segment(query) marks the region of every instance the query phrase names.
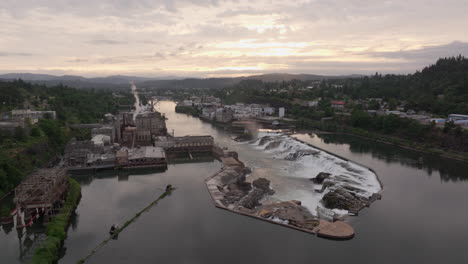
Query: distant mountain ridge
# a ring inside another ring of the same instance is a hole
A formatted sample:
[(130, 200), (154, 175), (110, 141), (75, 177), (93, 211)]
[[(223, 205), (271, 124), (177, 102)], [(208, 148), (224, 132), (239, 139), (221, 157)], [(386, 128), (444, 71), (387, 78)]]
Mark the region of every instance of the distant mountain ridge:
[(61, 84), (78, 88), (126, 88), (131, 81), (143, 87), (187, 87), (191, 86), (200, 87), (217, 87), (221, 88), (227, 85), (232, 85), (244, 80), (260, 80), (264, 82), (268, 82), (289, 81), (295, 79), (303, 81), (314, 80), (352, 78), (358, 78), (364, 75), (323, 76), (325, 75), (301, 74), (276, 73), (257, 75), (238, 77), (200, 78), (185, 78), (173, 76), (159, 77), (141, 77), (135, 76), (115, 75), (103, 77), (94, 77), (88, 78), (80, 76), (70, 75), (59, 76), (46, 74), (20, 73), (8, 73), (6, 74), (0, 74), (0, 80), (14, 80), (19, 79), (49, 86), (57, 85)]
[(304, 74), (297, 74), (277, 73), (273, 73), (269, 74), (255, 75), (244, 77), (239, 77), (237, 78), (244, 79), (253, 79), (260, 80), (265, 82), (288, 81), (295, 80), (293, 79), (304, 81), (313, 80), (334, 79), (353, 78), (357, 78), (362, 77), (365, 75), (354, 74), (350, 75), (328, 76), (324, 75)]

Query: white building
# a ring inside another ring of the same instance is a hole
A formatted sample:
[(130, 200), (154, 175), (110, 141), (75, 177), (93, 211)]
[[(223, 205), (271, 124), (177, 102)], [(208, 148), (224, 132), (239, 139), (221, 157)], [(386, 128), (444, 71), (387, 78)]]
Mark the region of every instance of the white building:
[(271, 107), (263, 107), (263, 115), (273, 115), (275, 111), (275, 108)]
[(318, 100), (313, 100), (315, 101), (308, 101), (307, 104), (308, 107), (317, 107), (318, 105)]
[(280, 107), (279, 110), (279, 118), (283, 118), (285, 115), (285, 108), (284, 107)]
[(263, 113), (262, 106), (257, 104), (251, 104), (250, 107), (250, 111), (253, 117), (257, 117), (263, 115), (261, 114)]
[(468, 115), (456, 114), (449, 114), (448, 119), (452, 121), (464, 120), (468, 120)]

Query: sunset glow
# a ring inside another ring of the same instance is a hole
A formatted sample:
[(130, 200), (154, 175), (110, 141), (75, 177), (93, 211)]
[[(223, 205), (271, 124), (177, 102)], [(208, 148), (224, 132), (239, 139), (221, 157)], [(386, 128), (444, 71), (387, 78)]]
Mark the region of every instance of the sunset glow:
[(411, 72), (442, 57), (468, 53), (468, 37), (465, 33), (468, 21), (464, 11), (467, 5), (461, 1), (433, 1), (429, 6), (420, 1), (336, 1), (307, 0), (301, 1), (209, 1), (121, 1), (117, 4), (111, 0), (100, 1), (97, 5), (87, 1), (37, 1), (29, 0), (18, 2), (7, 0), (0, 3), (0, 34), (0, 72), (23, 71), (40, 73), (93, 75), (114, 74), (134, 74), (146, 76), (182, 75), (193, 76), (230, 75), (274, 72), (332, 74), (369, 73), (368, 69), (373, 68), (372, 72)]

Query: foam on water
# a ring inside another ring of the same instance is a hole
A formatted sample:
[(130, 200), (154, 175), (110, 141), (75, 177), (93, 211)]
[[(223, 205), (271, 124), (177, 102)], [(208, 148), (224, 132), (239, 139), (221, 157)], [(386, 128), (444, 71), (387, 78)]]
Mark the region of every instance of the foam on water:
[[(309, 209), (311, 213), (316, 214), (316, 207), (323, 207), (320, 202), (322, 198), (326, 193), (344, 185), (352, 187), (354, 193), (362, 197), (368, 198), (374, 193), (379, 192), (382, 188), (377, 178), (377, 175), (367, 168), (355, 163), (327, 153), (281, 133), (269, 132), (259, 132), (257, 139), (251, 143), (254, 148), (265, 152), (272, 156), (272, 158), (287, 161), (283, 168), (285, 173), (278, 174), (286, 178), (284, 184), (290, 184), (293, 186), (285, 188), (274, 195), (277, 199), (286, 200), (296, 199), (301, 201), (303, 205)], [(323, 185), (315, 185), (315, 187), (311, 187), (309, 179), (316, 177), (321, 172), (326, 172), (332, 174), (327, 181), (335, 183), (334, 185), (326, 188), (322, 193), (316, 192), (312, 189), (321, 189)], [(345, 214), (346, 210), (334, 210), (335, 213), (341, 214)]]

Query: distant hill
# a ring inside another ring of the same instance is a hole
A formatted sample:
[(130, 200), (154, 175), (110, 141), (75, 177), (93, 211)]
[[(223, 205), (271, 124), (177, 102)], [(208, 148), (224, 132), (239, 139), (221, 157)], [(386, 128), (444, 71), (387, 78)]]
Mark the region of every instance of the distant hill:
[(150, 88), (209, 88), (207, 89), (216, 88), (222, 88), (234, 85), (245, 80), (259, 80), (265, 82), (278, 82), (295, 80), (308, 81), (314, 80), (317, 81), (328, 79), (336, 79), (359, 78), (364, 76), (362, 75), (331, 76), (329, 76), (306, 74), (297, 74), (275, 73), (270, 74), (257, 75), (229, 78), (207, 78), (203, 79), (195, 78), (191, 78), (176, 80), (154, 80), (138, 83), (139, 87)]
[(47, 86), (53, 86), (61, 84), (73, 87), (80, 88), (111, 89), (128, 88), (130, 82), (142, 82), (154, 79), (150, 78), (131, 76), (116, 75), (112, 76), (91, 78), (86, 78), (81, 76), (67, 75), (59, 76), (43, 74), (21, 73), (10, 73), (8, 74), (0, 74), (0, 80), (15, 80), (20, 79), (34, 83), (39, 84), (43, 84)]
[(20, 79), (34, 83), (41, 84), (48, 86), (53, 86), (61, 84), (73, 87), (80, 88), (113, 89), (126, 89), (131, 81), (142, 87), (149, 88), (221, 88), (233, 85), (243, 80), (260, 80), (264, 82), (275, 82), (288, 81), (296, 79), (301, 81), (331, 79), (337, 79), (359, 77), (363, 77), (360, 75), (336, 76), (327, 76), (307, 74), (293, 74), (277, 73), (258, 75), (240, 77), (228, 78), (182, 78), (174, 76), (158, 77), (153, 78), (132, 76), (118, 75), (103, 77), (88, 78), (80, 76), (68, 75), (59, 76), (44, 74), (22, 73), (10, 73), (6, 74), (0, 74), (0, 80), (15, 80)]
[(247, 79), (251, 79), (260, 80), (264, 82), (272, 82), (287, 81), (296, 80), (307, 81), (314, 80), (333, 79), (337, 79), (356, 78), (363, 77), (363, 75), (361, 75), (353, 74), (355, 75), (336, 76), (312, 75), (314, 74), (295, 74), (277, 73), (274, 73), (270, 74), (256, 75), (244, 77), (235, 78), (243, 80)]

